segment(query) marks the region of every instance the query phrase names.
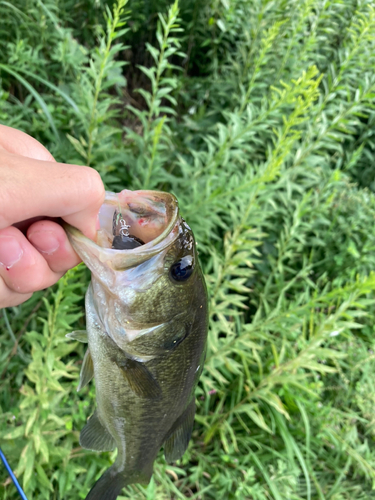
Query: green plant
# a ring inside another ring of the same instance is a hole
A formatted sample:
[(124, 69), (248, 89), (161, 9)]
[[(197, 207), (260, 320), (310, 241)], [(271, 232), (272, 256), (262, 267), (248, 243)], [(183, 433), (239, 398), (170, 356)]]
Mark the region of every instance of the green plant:
[[(18, 0), (0, 2), (0, 121), (30, 133), (48, 146), (58, 160), (89, 164), (100, 172), (108, 189), (165, 189), (177, 195), (182, 214), (194, 230), (210, 294), (210, 330), (206, 364), (197, 392), (198, 409), (193, 439), (179, 464), (167, 465), (160, 454), (150, 486), (125, 488), (123, 498), (141, 499), (258, 500), (369, 500), (375, 479), (374, 404), (375, 235), (373, 165), (375, 15), (369, 0), (212, 1), (108, 3), (97, 1)], [(83, 266), (69, 272), (54, 288), (36, 294), (25, 304), (8, 310), (0, 318), (0, 442), (31, 499), (84, 499), (91, 485), (114, 459), (114, 454), (93, 454), (79, 448), (78, 435), (94, 404), (94, 387), (76, 393), (83, 346), (66, 341), (64, 334), (84, 327), (83, 295), (90, 276)], [(0, 493), (5, 500), (16, 500), (16, 493), (1, 469)]]

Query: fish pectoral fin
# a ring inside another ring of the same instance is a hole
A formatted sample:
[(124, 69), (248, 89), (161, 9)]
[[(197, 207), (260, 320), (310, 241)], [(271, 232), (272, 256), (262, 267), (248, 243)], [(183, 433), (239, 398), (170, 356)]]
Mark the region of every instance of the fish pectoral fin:
[(85, 426), (82, 430), (80, 436), (79, 442), (82, 447), (90, 450), (99, 451), (111, 451), (117, 446), (112, 436), (101, 423), (95, 410), (94, 414), (90, 418)]
[(115, 361), (117, 365), (120, 369), (122, 374), (128, 383), (130, 387), (138, 396), (151, 399), (158, 398), (162, 394), (160, 386), (144, 363), (126, 358), (119, 361)]
[(180, 459), (187, 449), (191, 436), (193, 428), (195, 413), (195, 400), (193, 400), (181, 416), (176, 421), (172, 428), (172, 432), (164, 444), (164, 452), (166, 461), (170, 463)]
[(81, 370), (80, 375), (80, 380), (79, 385), (77, 389), (77, 391), (81, 390), (84, 387), (91, 381), (94, 375), (94, 370), (92, 358), (89, 349), (89, 347), (86, 351), (83, 361)]
[(75, 330), (77, 331), (73, 331), (67, 334), (66, 335), (67, 338), (75, 340), (83, 343), (87, 343), (88, 341), (87, 331), (85, 330)]

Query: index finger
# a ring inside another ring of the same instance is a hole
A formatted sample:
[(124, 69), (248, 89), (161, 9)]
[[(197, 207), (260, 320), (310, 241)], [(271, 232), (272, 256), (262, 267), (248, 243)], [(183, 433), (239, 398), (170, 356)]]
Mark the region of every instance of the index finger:
[[(43, 146), (26, 134), (0, 125), (0, 144), (4, 149), (0, 151), (2, 159), (0, 170), (0, 229), (7, 227), (23, 220), (39, 216), (62, 217), (65, 221), (79, 229), (90, 238), (94, 238), (96, 231), (96, 218), (100, 207), (104, 200), (105, 193), (103, 184), (99, 175), (94, 169), (83, 166), (57, 163)], [(27, 150), (27, 157), (19, 156)], [(20, 133), (23, 139), (20, 143)], [(31, 155), (37, 156), (35, 160)]]

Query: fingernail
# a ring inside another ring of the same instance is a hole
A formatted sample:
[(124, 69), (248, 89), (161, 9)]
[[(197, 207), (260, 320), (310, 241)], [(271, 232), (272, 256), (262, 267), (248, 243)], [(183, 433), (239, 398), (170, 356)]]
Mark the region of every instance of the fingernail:
[(27, 236), (29, 240), (36, 249), (41, 253), (51, 255), (60, 247), (60, 243), (52, 231), (37, 231)]
[(15, 264), (20, 260), (23, 254), (23, 250), (18, 242), (14, 237), (8, 236), (0, 236), (0, 263), (8, 270)]

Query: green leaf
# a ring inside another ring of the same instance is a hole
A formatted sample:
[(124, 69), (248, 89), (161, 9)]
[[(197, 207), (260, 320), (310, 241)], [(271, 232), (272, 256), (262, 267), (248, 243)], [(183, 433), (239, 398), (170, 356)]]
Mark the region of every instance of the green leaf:
[(24, 79), (21, 75), (4, 64), (0, 64), (0, 69), (10, 74), (16, 78), (30, 93), (33, 96), (40, 106), (46, 117), (55, 136), (58, 142), (60, 141), (60, 137), (51, 114), (48, 108), (47, 104), (41, 96), (31, 84)]

